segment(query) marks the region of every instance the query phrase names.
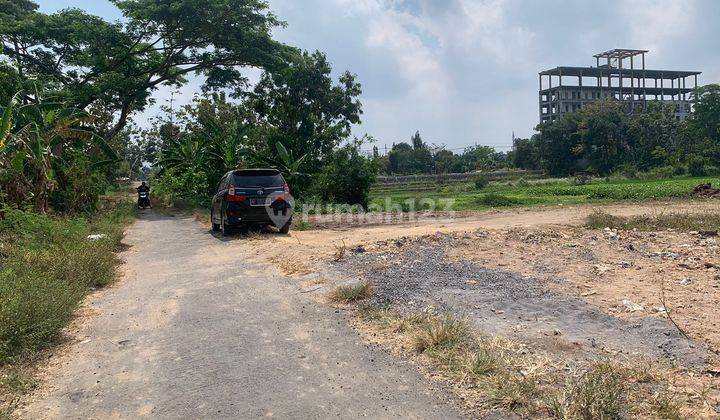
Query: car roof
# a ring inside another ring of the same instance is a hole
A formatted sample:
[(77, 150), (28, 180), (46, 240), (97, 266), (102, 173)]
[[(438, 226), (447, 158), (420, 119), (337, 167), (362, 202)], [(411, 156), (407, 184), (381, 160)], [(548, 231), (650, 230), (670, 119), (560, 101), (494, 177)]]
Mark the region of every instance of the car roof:
[(276, 175), (280, 174), (280, 171), (276, 169), (266, 168), (254, 168), (252, 169), (242, 169), (230, 171), (231, 174), (239, 176), (269, 176)]

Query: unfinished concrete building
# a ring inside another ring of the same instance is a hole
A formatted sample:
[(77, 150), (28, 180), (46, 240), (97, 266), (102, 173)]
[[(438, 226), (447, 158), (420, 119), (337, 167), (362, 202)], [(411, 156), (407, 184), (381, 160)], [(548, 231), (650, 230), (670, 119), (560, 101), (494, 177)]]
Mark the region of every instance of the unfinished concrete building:
[[(654, 100), (674, 104), (676, 118), (685, 119), (691, 111), (690, 93), (698, 86), (698, 76), (702, 72), (692, 71), (654, 70), (645, 68), (645, 55), (648, 50), (615, 49), (595, 55), (596, 67), (558, 67), (539, 72), (539, 114), (541, 123), (557, 119), (562, 114), (576, 111), (593, 102), (603, 99), (613, 99), (625, 102), (630, 113), (646, 106), (647, 102)], [(689, 87), (688, 78), (693, 78)]]

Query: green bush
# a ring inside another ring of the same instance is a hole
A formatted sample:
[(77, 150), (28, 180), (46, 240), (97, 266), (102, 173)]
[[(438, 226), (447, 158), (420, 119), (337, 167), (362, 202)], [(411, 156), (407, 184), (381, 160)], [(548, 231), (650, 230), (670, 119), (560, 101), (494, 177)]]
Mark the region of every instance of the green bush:
[(653, 168), (646, 172), (642, 173), (638, 173), (638, 178), (643, 179), (667, 179), (671, 178), (677, 174), (678, 168), (673, 166), (663, 166), (659, 167)]
[(636, 178), (638, 173), (638, 169), (635, 165), (631, 164), (623, 164), (616, 169), (615, 173), (624, 176), (625, 178), (632, 179)]
[(720, 175), (720, 167), (712, 165), (705, 165), (704, 170), (705, 174), (709, 176), (716, 176)]
[(484, 206), (495, 207), (508, 207), (522, 204), (525, 202), (517, 198), (499, 194), (495, 193), (489, 193), (481, 196), (476, 199), (476, 203)]
[(687, 169), (689, 174), (695, 177), (708, 175), (705, 171), (705, 167), (707, 164), (707, 160), (701, 156), (694, 154), (690, 154), (687, 159), (688, 168)]
[[(90, 221), (80, 218), (58, 218), (4, 208), (4, 219), (0, 220), (0, 243), (5, 254), (0, 271), (0, 365), (48, 346), (59, 338), (62, 329), (70, 320), (78, 304), (89, 289), (104, 286), (114, 279), (116, 262), (114, 252), (118, 250), (122, 233), (122, 228), (132, 215), (132, 210), (128, 204)], [(87, 240), (87, 234), (105, 234), (104, 238), (94, 241)]]
[(479, 175), (474, 178), (474, 185), (476, 190), (481, 190), (485, 188), (489, 185), (489, 179), (484, 175)]
[(332, 152), (326, 163), (322, 172), (318, 175), (312, 189), (316, 195), (327, 202), (350, 204), (358, 204), (367, 208), (370, 189), (375, 180), (377, 173), (377, 168), (373, 160), (362, 155), (359, 149), (359, 144), (351, 143)]
[(154, 174), (150, 183), (151, 191), (151, 200), (159, 201), (167, 205), (171, 205), (179, 207), (209, 207), (209, 195), (210, 187), (207, 180), (207, 175), (203, 170), (199, 169), (185, 172), (169, 169), (160, 174)]

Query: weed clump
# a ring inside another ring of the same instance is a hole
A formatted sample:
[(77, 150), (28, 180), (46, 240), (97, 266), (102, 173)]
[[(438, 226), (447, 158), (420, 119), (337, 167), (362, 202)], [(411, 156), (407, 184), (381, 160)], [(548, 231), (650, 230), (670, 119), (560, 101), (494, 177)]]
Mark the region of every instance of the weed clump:
[(331, 291), (328, 297), (331, 302), (336, 303), (342, 303), (346, 304), (355, 302), (366, 299), (371, 297), (373, 291), (370, 283), (365, 282), (353, 285), (339, 286)]
[(599, 363), (569, 384), (559, 397), (554, 398), (549, 404), (551, 413), (555, 418), (566, 419), (617, 419), (625, 417), (627, 410), (624, 396), (626, 391), (624, 385), (625, 378), (622, 372), (610, 363)]
[(488, 186), (490, 182), (487, 176), (483, 175), (479, 175), (474, 178), (474, 185), (476, 190), (481, 190)]
[(414, 337), (414, 347), (417, 352), (421, 352), (441, 348), (448, 348), (459, 344), (468, 338), (468, 328), (464, 321), (448, 316), (440, 318), (432, 318), (426, 324)]
[(523, 200), (505, 195), (494, 193), (489, 193), (481, 196), (476, 199), (476, 203), (480, 205), (492, 207), (509, 207), (523, 204)]

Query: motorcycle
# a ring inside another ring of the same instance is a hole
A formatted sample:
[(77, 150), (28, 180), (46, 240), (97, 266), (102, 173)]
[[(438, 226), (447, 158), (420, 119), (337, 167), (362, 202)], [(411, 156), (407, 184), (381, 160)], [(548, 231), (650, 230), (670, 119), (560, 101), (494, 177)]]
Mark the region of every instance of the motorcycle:
[(141, 191), (139, 192), (138, 193), (138, 200), (137, 204), (139, 210), (140, 209), (152, 208), (150, 203), (149, 196), (149, 192), (145, 191)]

